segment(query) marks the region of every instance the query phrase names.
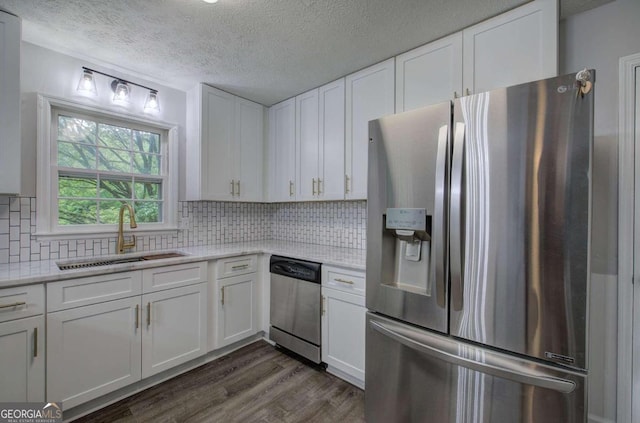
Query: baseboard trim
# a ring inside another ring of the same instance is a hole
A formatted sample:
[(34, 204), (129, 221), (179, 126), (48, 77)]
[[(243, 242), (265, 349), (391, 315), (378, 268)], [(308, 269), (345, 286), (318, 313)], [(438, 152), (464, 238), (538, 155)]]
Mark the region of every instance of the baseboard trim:
[(63, 416), (64, 422), (69, 422), (94, 412), (128, 397), (194, 369), (233, 352), (254, 342), (261, 340), (265, 340), (263, 331), (221, 349), (212, 351), (207, 354), (153, 376), (139, 381), (103, 396), (76, 406), (68, 410), (63, 410)]
[(364, 381), (358, 379), (353, 376), (346, 373), (329, 365), (327, 365), (326, 371), (331, 374), (357, 387), (364, 390)]

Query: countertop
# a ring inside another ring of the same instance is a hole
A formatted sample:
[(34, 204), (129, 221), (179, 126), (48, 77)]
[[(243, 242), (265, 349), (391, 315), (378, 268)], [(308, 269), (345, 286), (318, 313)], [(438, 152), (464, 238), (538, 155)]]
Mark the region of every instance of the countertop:
[(366, 250), (335, 247), (330, 246), (284, 241), (268, 240), (270, 241), (259, 241), (172, 249), (169, 251), (178, 251), (187, 255), (181, 257), (110, 265), (62, 271), (58, 269), (57, 262), (67, 262), (90, 261), (98, 259), (121, 258), (125, 256), (138, 256), (159, 253), (168, 250), (139, 252), (116, 256), (104, 256), (82, 257), (70, 259), (50, 260), (24, 262), (0, 265), (0, 288), (92, 276), (115, 272), (119, 272), (184, 263), (217, 259), (239, 255), (264, 253), (279, 255), (311, 261), (358, 270), (365, 270)]

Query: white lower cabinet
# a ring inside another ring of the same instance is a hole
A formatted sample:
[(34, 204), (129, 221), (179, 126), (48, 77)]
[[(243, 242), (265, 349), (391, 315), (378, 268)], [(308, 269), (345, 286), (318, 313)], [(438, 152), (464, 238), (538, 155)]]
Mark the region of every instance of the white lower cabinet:
[(47, 401), (62, 401), (65, 408), (70, 408), (140, 380), (141, 376), (141, 343), (140, 296), (136, 296), (47, 314)]
[[(47, 313), (46, 321), (47, 325), (46, 400), (51, 401), (62, 401), (66, 410), (201, 356), (207, 352), (207, 273), (206, 262), (201, 265), (195, 263), (196, 272), (186, 265), (166, 266), (144, 270), (146, 276), (160, 275), (161, 284), (144, 284), (147, 290), (158, 291), (140, 293), (142, 271), (124, 272), (116, 277), (111, 274), (51, 283), (47, 286), (48, 298), (58, 299), (49, 304), (54, 311)], [(2, 345), (3, 322), (0, 326), (0, 349)], [(173, 286), (169, 289), (159, 290), (161, 285)], [(4, 361), (0, 360), (0, 371), (4, 371)], [(124, 298), (117, 298), (118, 295), (131, 295)], [(108, 302), (102, 299), (116, 297)], [(33, 346), (23, 346), (30, 350)]]
[(44, 315), (26, 318), (0, 323), (0, 402), (35, 402), (44, 401), (45, 395)]
[(148, 377), (205, 354), (207, 349), (207, 308), (206, 304), (207, 292), (207, 283), (200, 284), (166, 290), (148, 294), (142, 295), (143, 314), (142, 323), (143, 327), (142, 336), (142, 378)]
[(364, 296), (352, 294), (329, 288), (322, 288), (323, 303), (322, 326), (322, 361), (327, 364), (327, 371), (334, 373), (335, 368), (337, 375), (361, 387), (364, 387), (365, 344), (365, 319), (366, 309)]
[(223, 347), (248, 337), (254, 334), (258, 331), (256, 293), (257, 285), (257, 273), (248, 274), (230, 277), (218, 280), (219, 297), (217, 319), (217, 337), (216, 348)]
[(321, 321), (322, 337), (322, 361), (327, 364), (327, 371), (359, 387), (364, 389), (365, 349), (365, 317), (366, 313), (365, 298), (365, 274), (361, 271), (330, 266), (322, 266), (322, 317)]

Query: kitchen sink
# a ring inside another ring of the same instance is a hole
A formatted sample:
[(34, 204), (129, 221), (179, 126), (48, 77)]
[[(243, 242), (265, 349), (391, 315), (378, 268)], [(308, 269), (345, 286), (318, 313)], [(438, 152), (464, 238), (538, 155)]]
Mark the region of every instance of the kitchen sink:
[(58, 262), (57, 265), (60, 270), (71, 270), (121, 264), (138, 262), (182, 257), (187, 256), (187, 254), (173, 251), (175, 252), (166, 252), (151, 254), (132, 256), (115, 257), (102, 259), (87, 260)]

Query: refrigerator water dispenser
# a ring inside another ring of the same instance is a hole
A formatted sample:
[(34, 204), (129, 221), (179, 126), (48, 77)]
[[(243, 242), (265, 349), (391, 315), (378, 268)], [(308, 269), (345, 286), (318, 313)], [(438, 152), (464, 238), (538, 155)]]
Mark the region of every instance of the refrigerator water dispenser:
[(383, 229), (386, 233), (383, 239), (393, 251), (393, 267), (394, 271), (391, 279), (387, 283), (403, 290), (429, 296), (431, 295), (431, 287), (429, 281), (431, 255), (430, 250), (431, 237), (429, 233), (430, 229), (430, 217), (426, 213), (426, 209), (410, 208), (389, 208), (384, 216), (384, 224)]

